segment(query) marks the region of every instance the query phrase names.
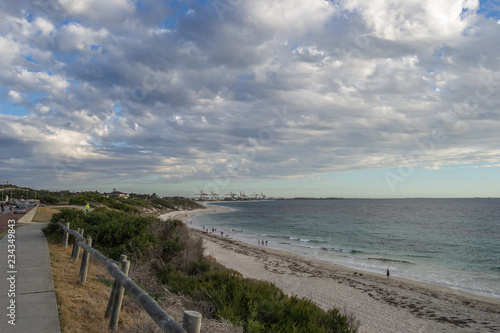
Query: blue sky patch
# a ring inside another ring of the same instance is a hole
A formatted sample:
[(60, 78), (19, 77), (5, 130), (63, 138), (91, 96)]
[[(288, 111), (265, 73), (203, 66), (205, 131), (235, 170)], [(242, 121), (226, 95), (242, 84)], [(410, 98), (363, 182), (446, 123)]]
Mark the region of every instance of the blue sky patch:
[(26, 106), (22, 105), (16, 105), (9, 101), (2, 99), (0, 99), (0, 113), (3, 114), (17, 116), (21, 117), (24, 116), (28, 115), (30, 112), (28, 108)]

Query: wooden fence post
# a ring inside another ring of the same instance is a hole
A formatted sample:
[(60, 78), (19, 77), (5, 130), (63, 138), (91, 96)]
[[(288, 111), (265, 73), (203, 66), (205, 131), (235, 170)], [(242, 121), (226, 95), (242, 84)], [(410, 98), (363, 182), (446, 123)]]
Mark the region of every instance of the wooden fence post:
[(199, 312), (187, 310), (188, 311), (184, 311), (183, 322), (183, 328), (186, 332), (187, 333), (199, 333), (201, 328), (201, 322), (202, 316)]
[[(111, 314), (112, 309), (114, 306), (114, 302), (115, 300), (118, 287), (118, 282), (115, 278), (115, 280), (113, 283), (113, 284), (110, 296), (106, 310), (105, 314), (105, 318), (109, 318), (109, 317)], [(121, 262), (126, 260), (127, 258), (127, 256), (121, 253), (119, 261)]]
[[(75, 238), (75, 248), (72, 259), (75, 261), (78, 261), (80, 252), (80, 245), (79, 247), (78, 242), (79, 240)], [(84, 232), (84, 231), (83, 227), (82, 229), (78, 229), (78, 233), (83, 236)]]
[(70, 233), (75, 237), (75, 242), (73, 248), (73, 252), (71, 256), (73, 260), (78, 260), (80, 247), (84, 249), (80, 271), (81, 279), (81, 283), (85, 284), (87, 276), (90, 255), (94, 256), (99, 260), (105, 263), (108, 271), (115, 280), (113, 284), (105, 315), (105, 319), (110, 317), (109, 330), (116, 330), (118, 326), (120, 312), (124, 294), (124, 290), (128, 291), (132, 297), (136, 300), (155, 322), (164, 332), (181, 333), (199, 333), (201, 324), (201, 314), (194, 311), (185, 311), (183, 321), (183, 328), (159, 306), (157, 302), (131, 280), (128, 276), (130, 266), (130, 262), (126, 260), (127, 256), (122, 254), (120, 257), (120, 268), (115, 264), (117, 262), (108, 258), (100, 253), (92, 247), (92, 240), (89, 235), (86, 239), (83, 237), (84, 229), (71, 230), (68, 223), (63, 224), (64, 221), (56, 223), (64, 229), (63, 242), (66, 238), (66, 245)]
[(186, 333), (182, 326), (166, 313), (154, 299), (132, 281), (129, 277), (124, 274), (116, 264), (112, 262), (107, 262), (107, 271), (117, 280), (118, 280), (121, 286), (125, 288), (130, 294), (143, 308), (160, 328), (162, 332), (177, 333)]
[[(118, 328), (118, 324), (121, 307), (125, 290), (121, 284), (117, 284), (119, 285), (116, 296), (110, 320), (109, 327), (110, 330), (115, 330)], [(121, 261), (121, 271), (123, 272), (125, 276), (128, 276), (128, 274), (130, 266), (130, 261), (124, 260), (126, 261)]]
[[(82, 257), (82, 261), (80, 271), (79, 273), (81, 277), (82, 274), (84, 269), (84, 263), (88, 255), (88, 252), (84, 249)], [(89, 236), (88, 235), (86, 241), (85, 239), (85, 244), (89, 245), (88, 244), (89, 238), (92, 238)], [(90, 244), (89, 246), (91, 246)], [(91, 240), (90, 241), (91, 243)]]
[[(81, 283), (84, 284), (86, 283), (87, 274), (88, 270), (90, 255), (91, 254), (86, 251), (84, 251), (80, 273), (81, 275)], [(92, 245), (92, 238), (89, 236), (87, 236), (86, 242), (86, 246), (87, 244), (90, 248)]]
[[(71, 256), (72, 260), (74, 258), (75, 252), (77, 245), (78, 238), (77, 240), (75, 236), (75, 242), (74, 242)], [(77, 228), (77, 233), (80, 233), (80, 228)]]
[[(63, 235), (63, 240), (62, 242), (64, 247), (67, 247), (68, 246), (68, 242), (69, 234), (66, 230), (64, 230)], [(65, 227), (69, 229), (69, 224), (70, 226), (69, 222), (66, 222), (65, 225)]]

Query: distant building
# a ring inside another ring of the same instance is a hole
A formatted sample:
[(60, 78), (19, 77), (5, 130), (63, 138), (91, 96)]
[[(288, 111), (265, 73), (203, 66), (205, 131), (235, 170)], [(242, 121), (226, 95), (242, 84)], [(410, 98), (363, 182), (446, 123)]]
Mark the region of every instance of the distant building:
[(129, 194), (128, 193), (124, 193), (116, 190), (117, 189), (113, 189), (113, 192), (109, 193), (104, 193), (105, 196), (111, 198), (122, 198), (127, 199), (129, 198)]

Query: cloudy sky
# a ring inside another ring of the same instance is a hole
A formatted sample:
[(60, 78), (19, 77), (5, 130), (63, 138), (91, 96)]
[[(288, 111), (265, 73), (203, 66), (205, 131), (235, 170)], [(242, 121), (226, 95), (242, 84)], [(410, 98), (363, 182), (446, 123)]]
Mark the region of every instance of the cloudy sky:
[(199, 191), (261, 193), (271, 196), (402, 197), (451, 197), (500, 196), (500, 2), (492, 0), (354, 0), (336, 1), (314, 0), (203, 0), (194, 1), (126, 0), (2, 0), (0, 7), (0, 177), (17, 185), (45, 189), (93, 190), (156, 193), (163, 195), (193, 195)]

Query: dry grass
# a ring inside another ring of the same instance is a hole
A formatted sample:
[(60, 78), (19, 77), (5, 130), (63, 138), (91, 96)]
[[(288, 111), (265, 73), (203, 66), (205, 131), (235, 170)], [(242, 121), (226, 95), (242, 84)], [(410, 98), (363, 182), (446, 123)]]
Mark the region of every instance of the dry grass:
[[(52, 269), (59, 313), (59, 318), (62, 332), (80, 332), (84, 333), (101, 332), (107, 332), (109, 321), (104, 318), (105, 311), (110, 294), (112, 278), (102, 263), (91, 260), (89, 268), (87, 281), (85, 285), (81, 285), (79, 274), (81, 260), (77, 263), (71, 261), (71, 246), (65, 248), (59, 244), (49, 244)], [(235, 333), (242, 332), (241, 328), (236, 328), (229, 323), (207, 318), (210, 306), (206, 304), (194, 303), (185, 297), (172, 295), (149, 274), (149, 264), (143, 264), (131, 268), (130, 276), (137, 283), (141, 283), (149, 292), (164, 295), (158, 302), (166, 312), (174, 318), (178, 323), (182, 323), (182, 319), (184, 310), (195, 310), (203, 314), (201, 333), (210, 333), (214, 332), (227, 333)], [(122, 333), (143, 332), (161, 332), (154, 322), (136, 301), (125, 296), (123, 302), (120, 318), (118, 332)]]
[[(81, 260), (77, 263), (73, 262), (70, 257), (71, 253), (71, 246), (65, 248), (61, 245), (50, 244), (49, 247), (55, 288), (58, 306), (60, 323), (62, 332), (102, 332), (107, 331), (109, 321), (104, 318), (105, 311), (112, 288), (99, 281), (107, 280), (112, 281), (110, 276), (103, 264), (92, 262), (89, 266), (88, 277), (85, 285), (81, 285), (79, 274)], [(122, 329), (133, 325), (132, 313), (124, 305), (120, 314), (120, 319), (119, 328)]]
[(60, 208), (47, 206), (49, 207), (38, 207), (38, 209), (33, 218), (32, 222), (50, 222), (51, 219), (53, 214), (58, 213), (60, 212)]

